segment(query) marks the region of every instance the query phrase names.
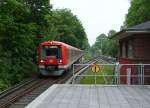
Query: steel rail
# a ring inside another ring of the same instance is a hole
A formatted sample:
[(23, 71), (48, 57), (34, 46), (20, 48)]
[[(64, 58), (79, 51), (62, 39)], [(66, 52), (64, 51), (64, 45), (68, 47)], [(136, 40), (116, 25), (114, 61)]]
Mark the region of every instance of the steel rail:
[[(33, 91), (34, 92), (34, 90), (37, 91), (35, 90), (39, 88), (43, 89), (43, 91), (41, 91), (38, 93), (36, 95), (35, 98), (36, 97), (42, 93), (43, 92), (44, 92), (45, 89), (50, 87), (51, 85), (56, 84), (60, 84), (66, 82), (72, 75), (71, 71), (70, 73), (65, 73), (68, 75), (64, 75), (60, 77), (54, 78), (45, 79), (41, 79), (37, 78), (25, 81), (24, 81), (21, 83), (9, 89), (4, 91), (5, 92), (0, 93), (0, 108), (5, 108), (9, 106), (10, 108), (10, 105), (14, 104), (15, 105), (14, 103), (16, 102), (25, 96), (27, 96), (27, 94), (31, 94), (31, 96)], [(47, 87), (44, 88), (44, 84), (45, 86), (47, 83)], [(80, 70), (83, 68), (78, 69)], [(36, 94), (33, 93), (34, 95)], [(78, 72), (77, 70), (76, 72)], [(31, 99), (30, 101), (32, 101)], [(24, 105), (23, 107), (25, 107)]]
[[(79, 77), (90, 76), (94, 76), (92, 75), (83, 75), (83, 74), (85, 71), (87, 69), (93, 64), (97, 62), (98, 60), (102, 60), (109, 63), (113, 63), (111, 59), (106, 57), (105, 55), (105, 57), (101, 56), (97, 56), (99, 57), (95, 57), (94, 62), (92, 61), (93, 62), (89, 61), (91, 62), (86, 62), (86, 64), (72, 64), (75, 66), (86, 66), (85, 69), (83, 69), (79, 70), (79, 72), (75, 74), (73, 72), (73, 77), (71, 79), (72, 82), (70, 83), (74, 83), (76, 79), (81, 78)], [(114, 66), (116, 64), (96, 64), (99, 65), (110, 65)], [(106, 79), (105, 80), (107, 79), (107, 75), (103, 74), (105, 75), (100, 75), (102, 76)], [(110, 62), (110, 60), (111, 60), (111, 61)], [(73, 66), (73, 68), (74, 68), (74, 67)], [(96, 74), (96, 76), (97, 76), (97, 75)]]
[(0, 104), (0, 108), (4, 108), (7, 107), (14, 102), (19, 98), (30, 92), (32, 90), (41, 84), (41, 83), (44, 84), (43, 82), (45, 81), (40, 82), (42, 81), (40, 79), (36, 79), (38, 80), (34, 80), (32, 83), (31, 81), (29, 85), (29, 83), (25, 86), (18, 87), (17, 91), (15, 92), (11, 92), (11, 94), (7, 95), (5, 95), (7, 96), (2, 99), (1, 100)]
[(33, 78), (25, 80), (18, 84), (8, 89), (6, 89), (6, 90), (1, 92), (0, 95), (0, 100), (8, 95), (9, 95), (17, 90), (18, 90), (22, 87), (25, 86), (30, 83), (38, 79), (36, 78)]
[[(74, 83), (74, 82), (79, 76), (85, 72), (85, 70), (89, 68), (89, 66), (90, 66), (98, 61), (96, 59), (95, 57), (94, 60), (92, 60), (85, 63), (88, 63), (90, 65), (82, 64), (84, 65), (73, 64), (73, 75), (70, 79), (69, 83), (75, 84)], [(81, 68), (77, 69), (79, 70), (74, 71), (74, 66), (81, 66)], [(82, 67), (82, 66), (86, 66), (87, 67)]]

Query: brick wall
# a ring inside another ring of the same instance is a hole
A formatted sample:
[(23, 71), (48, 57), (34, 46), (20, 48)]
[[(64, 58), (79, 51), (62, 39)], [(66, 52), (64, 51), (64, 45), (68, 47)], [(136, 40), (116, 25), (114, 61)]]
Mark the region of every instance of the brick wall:
[(149, 36), (147, 35), (139, 35), (141, 36), (137, 35), (136, 35), (133, 42), (133, 48), (134, 58), (137, 59), (150, 59), (150, 34)]

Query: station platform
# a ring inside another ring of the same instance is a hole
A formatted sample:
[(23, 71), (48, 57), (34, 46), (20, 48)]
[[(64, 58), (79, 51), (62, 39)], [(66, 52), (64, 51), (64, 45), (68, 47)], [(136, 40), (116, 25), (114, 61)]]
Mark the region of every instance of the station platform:
[(122, 85), (82, 85), (64, 84), (57, 84), (52, 86), (43, 93), (28, 105), (27, 104), (26, 108), (150, 108), (150, 87), (148, 86), (138, 86), (130, 85), (132, 86)]

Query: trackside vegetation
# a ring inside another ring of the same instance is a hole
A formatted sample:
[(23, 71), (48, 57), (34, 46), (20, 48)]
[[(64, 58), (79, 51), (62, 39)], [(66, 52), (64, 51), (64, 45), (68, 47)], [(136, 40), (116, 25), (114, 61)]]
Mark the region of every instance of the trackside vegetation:
[[(108, 34), (100, 34), (97, 38), (95, 43), (90, 48), (86, 34), (82, 24), (78, 18), (68, 9), (53, 9), (53, 7), (50, 3), (50, 0), (0, 0), (0, 91), (6, 89), (11, 86), (19, 82), (37, 72), (37, 47), (39, 43), (48, 40), (54, 40), (61, 41), (81, 49), (83, 50), (90, 51), (90, 54), (95, 55), (99, 55), (101, 54), (116, 57), (117, 53), (117, 39), (111, 39), (109, 38), (117, 32), (111, 29)], [(125, 20), (121, 28), (122, 29), (145, 22), (150, 20), (150, 0), (129, 0), (131, 5), (125, 18)], [(88, 53), (85, 58), (87, 60), (91, 59), (91, 57)]]
[(127, 13), (125, 21), (123, 27), (123, 28), (130, 27), (138, 24), (143, 23), (150, 20), (150, 0), (130, 0), (131, 5), (128, 11), (128, 15)]
[(96, 56), (99, 55), (105, 55), (109, 56), (116, 57), (117, 53), (117, 49), (118, 51), (117, 47), (118, 47), (117, 43), (117, 39), (113, 38), (115, 39), (111, 39), (111, 35), (112, 36), (117, 32), (114, 30), (110, 30), (108, 34), (107, 35), (103, 33), (99, 35), (96, 39), (96, 41), (92, 46), (90, 49), (90, 52), (93, 53), (91, 54)]
[[(130, 3), (130, 7), (128, 11), (128, 12), (125, 17), (125, 21), (124, 21), (122, 26), (120, 28), (121, 30), (138, 24), (146, 22), (146, 21), (150, 21), (150, 0), (128, 0)], [(108, 37), (110, 37), (116, 33), (116, 31), (112, 30), (110, 30), (108, 34), (105, 34), (103, 33), (98, 36), (95, 43), (94, 44), (93, 46), (92, 44), (91, 53), (95, 52), (93, 53), (96, 54), (101, 54), (115, 57), (116, 55), (117, 57), (117, 46), (118, 46), (115, 38), (111, 39)]]
[[(96, 64), (100, 64), (99, 67), (100, 68), (99, 72), (93, 72), (91, 68), (93, 67), (91, 65), (88, 70), (83, 74), (86, 75), (93, 75), (91, 76), (85, 76), (80, 79), (80, 84), (96, 84), (94, 83), (99, 84), (113, 84), (113, 80), (114, 70), (114, 66), (105, 65), (101, 65), (101, 64), (105, 64), (105, 62), (99, 62)], [(107, 76), (108, 75), (112, 75), (111, 76)], [(105, 76), (103, 75), (107, 75)], [(96, 75), (96, 79), (95, 78)], [(96, 80), (96, 82), (94, 81)], [(100, 76), (97, 76), (98, 75)]]
[(75, 15), (73, 15), (71, 11), (67, 9), (58, 9), (56, 10), (52, 9), (52, 5), (50, 4), (50, 0), (1, 0), (0, 3), (0, 90), (3, 90), (19, 82), (37, 72), (37, 47), (39, 43), (48, 40), (54, 40), (61, 41), (76, 47), (84, 50), (89, 48), (88, 40), (85, 32), (81, 22), (79, 20)]

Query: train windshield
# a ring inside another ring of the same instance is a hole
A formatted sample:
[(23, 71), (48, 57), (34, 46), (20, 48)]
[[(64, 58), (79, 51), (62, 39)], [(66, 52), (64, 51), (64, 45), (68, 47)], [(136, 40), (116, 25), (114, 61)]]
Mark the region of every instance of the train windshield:
[(43, 51), (42, 52), (43, 58), (61, 58), (61, 50), (60, 46), (43, 46)]

